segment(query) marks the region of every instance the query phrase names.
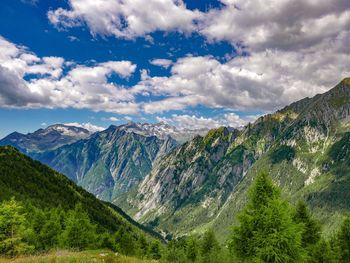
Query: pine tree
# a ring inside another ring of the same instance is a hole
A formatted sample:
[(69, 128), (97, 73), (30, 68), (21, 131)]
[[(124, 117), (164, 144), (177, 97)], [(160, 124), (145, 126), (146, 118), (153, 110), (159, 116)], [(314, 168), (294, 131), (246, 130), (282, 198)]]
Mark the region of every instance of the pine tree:
[(312, 245), (314, 245), (320, 240), (321, 236), (321, 228), (319, 223), (314, 219), (313, 219), (304, 202), (300, 201), (299, 201), (296, 207), (295, 213), (293, 217), (294, 222), (298, 224), (302, 224), (303, 228), (302, 233), (302, 242), (301, 244), (303, 248), (306, 248)]
[(279, 263), (299, 262), (302, 260), (301, 237), (301, 226), (292, 221), (292, 216), (288, 204), (281, 199), (279, 189), (274, 185), (269, 177), (265, 172), (257, 176), (254, 186), (250, 189), (250, 199), (247, 205), (243, 211), (239, 216), (240, 226), (234, 227), (230, 245), (231, 252), (239, 259), (243, 261), (254, 262), (264, 262)]
[(113, 251), (116, 250), (116, 245), (112, 235), (109, 233), (103, 233), (103, 234), (99, 236), (100, 240), (100, 247), (105, 249), (109, 249)]
[(49, 217), (48, 219), (43, 226), (40, 232), (40, 240), (43, 248), (46, 249), (54, 248), (58, 246), (59, 242), (59, 237), (62, 231), (62, 228), (60, 215), (60, 211), (56, 209), (52, 209), (49, 213)]
[(5, 254), (11, 256), (17, 255), (28, 252), (34, 250), (34, 247), (29, 245), (23, 241), (24, 237), (25, 227), (25, 216), (23, 212), (22, 206), (18, 203), (17, 203), (13, 197), (10, 201), (5, 201), (1, 203), (0, 208), (0, 254)]
[(186, 249), (186, 253), (187, 259), (191, 262), (195, 262), (198, 258), (199, 255), (198, 246), (197, 240), (193, 237), (189, 237), (187, 241)]
[(126, 229), (122, 227), (115, 235), (115, 241), (117, 249), (117, 251), (125, 255), (133, 255), (135, 254), (136, 246), (136, 241)]
[(182, 263), (187, 262), (187, 256), (186, 258), (185, 248), (183, 240), (173, 239), (168, 244), (166, 248), (165, 258), (167, 262)]
[(143, 234), (140, 234), (138, 241), (138, 250), (139, 250), (138, 254), (142, 257), (146, 256), (147, 254), (148, 256), (149, 248), (149, 244), (146, 238)]
[(347, 217), (342, 224), (338, 233), (337, 232), (336, 241), (336, 249), (338, 254), (339, 260), (339, 262), (343, 263), (348, 262), (350, 261), (350, 217)]
[(201, 249), (201, 262), (206, 263), (219, 263), (221, 262), (220, 257), (220, 246), (218, 242), (212, 229), (209, 229), (203, 236), (201, 242), (200, 251)]
[(92, 224), (87, 213), (83, 209), (81, 204), (76, 204), (75, 209), (68, 212), (65, 221), (65, 228), (61, 236), (61, 245), (64, 247), (72, 248), (81, 250), (92, 247), (96, 244), (97, 239), (96, 230), (96, 226)]
[(150, 246), (150, 251), (149, 251), (151, 259), (158, 260), (161, 258), (161, 247), (159, 242), (157, 241), (153, 241)]
[(329, 243), (329, 242), (321, 238), (317, 243), (311, 247), (310, 247), (308, 260), (306, 261), (309, 263), (336, 263), (334, 255)]

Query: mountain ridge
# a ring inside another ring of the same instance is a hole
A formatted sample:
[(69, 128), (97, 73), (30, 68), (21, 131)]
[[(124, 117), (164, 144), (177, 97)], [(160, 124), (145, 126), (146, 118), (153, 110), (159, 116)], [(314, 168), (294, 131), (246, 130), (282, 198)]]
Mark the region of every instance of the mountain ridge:
[(32, 152), (39, 152), (56, 149), (61, 146), (72, 143), (81, 139), (88, 138), (92, 133), (86, 129), (79, 127), (62, 124), (55, 124), (51, 125), (44, 129), (42, 128), (35, 131), (35, 132), (24, 134), (18, 132), (14, 132), (8, 135), (0, 140), (0, 145), (4, 146), (6, 145), (10, 145), (20, 150), (24, 153), (30, 154)]
[[(124, 207), (140, 221), (155, 227), (159, 230), (173, 232), (179, 235), (193, 231), (197, 232), (209, 227), (215, 227), (222, 236), (227, 236), (222, 229), (226, 229), (235, 221), (234, 216), (244, 204), (246, 190), (257, 173), (262, 170), (268, 170), (278, 185), (282, 185), (287, 197), (293, 200), (306, 197), (302, 195), (308, 191), (308, 186), (316, 185), (330, 175), (322, 172), (322, 160), (327, 157), (328, 150), (342, 137), (341, 133), (350, 129), (349, 117), (350, 113), (350, 93), (349, 80), (345, 79), (326, 93), (303, 99), (273, 113), (261, 117), (253, 123), (247, 125), (235, 135), (226, 131), (222, 128), (211, 131), (204, 139), (197, 138), (175, 150), (161, 160), (139, 186), (138, 190), (130, 194), (126, 199), (130, 203)], [(192, 143), (191, 153), (187, 159), (182, 156), (177, 156), (181, 151), (185, 152)], [(314, 211), (324, 211), (322, 207), (313, 207)], [(206, 152), (205, 145), (209, 145)], [(226, 192), (223, 185), (227, 185)], [(169, 167), (163, 169), (165, 165)]]

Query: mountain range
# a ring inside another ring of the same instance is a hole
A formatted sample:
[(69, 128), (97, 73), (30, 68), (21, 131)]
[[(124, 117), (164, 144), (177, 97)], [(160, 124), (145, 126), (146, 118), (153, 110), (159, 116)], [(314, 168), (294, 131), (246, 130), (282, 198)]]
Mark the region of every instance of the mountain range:
[(344, 80), (327, 92), (311, 98), (305, 98), (275, 112), (261, 117), (240, 129), (222, 127), (206, 132), (202, 131), (180, 130), (164, 123), (154, 124), (140, 124), (130, 123), (119, 126), (111, 126), (104, 131), (90, 134), (83, 138), (76, 137), (66, 144), (53, 144), (49, 147), (38, 146), (29, 138), (25, 144), (13, 140), (13, 134), (0, 141), (1, 146), (8, 143), (36, 159), (61, 172), (99, 198), (117, 204), (136, 220), (163, 233), (169, 233), (180, 236), (190, 233), (200, 233), (209, 228), (214, 228), (221, 240), (226, 239), (230, 225), (234, 224), (238, 213), (246, 202), (248, 189), (256, 175), (262, 171), (267, 171), (277, 185), (281, 187), (285, 198), (293, 202), (302, 199), (306, 201), (312, 211), (325, 226), (325, 233), (331, 232), (350, 208), (350, 110), (350, 78)]
[(33, 158), (41, 161), (56, 170), (64, 174), (79, 185), (103, 200), (109, 201), (117, 199), (121, 195), (127, 192), (140, 182), (150, 171), (155, 162), (182, 142), (189, 140), (196, 135), (206, 131), (200, 130), (179, 129), (163, 122), (154, 124), (130, 122), (119, 126), (112, 125), (104, 131), (92, 133), (85, 129), (61, 124), (53, 125), (26, 135), (15, 132), (0, 140), (0, 145), (11, 145)]
[(24, 134), (18, 132), (14, 132), (10, 134), (1, 140), (0, 141), (0, 146), (9, 145), (13, 146), (23, 152), (29, 154), (34, 152), (38, 152), (52, 150), (64, 145), (72, 143), (80, 139), (84, 139), (91, 135), (91, 132), (84, 128), (61, 124), (57, 124), (49, 126), (45, 129), (40, 129), (32, 133)]

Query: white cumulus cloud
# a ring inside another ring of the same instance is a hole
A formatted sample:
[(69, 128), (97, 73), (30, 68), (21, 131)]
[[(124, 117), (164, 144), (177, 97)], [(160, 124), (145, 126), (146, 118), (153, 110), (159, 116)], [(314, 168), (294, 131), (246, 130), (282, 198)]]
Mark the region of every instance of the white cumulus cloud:
[(258, 116), (253, 116), (241, 117), (232, 111), (231, 113), (221, 115), (214, 117), (207, 117), (192, 115), (186, 115), (188, 114), (180, 115), (174, 114), (169, 118), (163, 117), (159, 117), (161, 116), (156, 117), (158, 121), (167, 123), (171, 125), (175, 126), (181, 129), (189, 129), (193, 130), (204, 129), (208, 129), (222, 127), (222, 126), (229, 127), (239, 128), (245, 125), (249, 122), (254, 121)]
[(127, 38), (134, 38), (138, 36), (144, 36), (156, 30), (169, 31), (176, 30), (184, 32), (190, 32), (195, 30), (195, 22), (202, 14), (198, 11), (188, 10), (182, 0), (149, 0), (146, 2), (143, 0), (111, 0), (107, 1), (101, 0), (69, 0), (70, 9), (65, 9), (59, 8), (48, 12), (48, 18), (53, 25), (60, 29), (79, 26), (86, 24), (93, 35), (103, 35)]
[(150, 64), (157, 66), (164, 67), (162, 68), (167, 68), (173, 63), (172, 60), (166, 59), (154, 59), (150, 61)]
[(39, 57), (30, 51), (25, 47), (14, 44), (0, 36), (0, 106), (6, 108), (76, 108), (80, 109), (85, 108), (100, 111), (114, 112), (124, 114), (133, 114), (139, 112), (139, 107), (135, 101), (133, 89), (120, 86), (110, 81), (109, 79), (114, 73), (121, 78), (129, 78), (134, 72), (137, 66), (129, 61), (108, 61), (87, 66), (65, 61), (62, 57)]
[(64, 125), (70, 126), (79, 127), (83, 128), (93, 133), (95, 132), (102, 131), (106, 129), (105, 127), (98, 126), (91, 123), (90, 122), (84, 123), (72, 122), (74, 123), (64, 123)]

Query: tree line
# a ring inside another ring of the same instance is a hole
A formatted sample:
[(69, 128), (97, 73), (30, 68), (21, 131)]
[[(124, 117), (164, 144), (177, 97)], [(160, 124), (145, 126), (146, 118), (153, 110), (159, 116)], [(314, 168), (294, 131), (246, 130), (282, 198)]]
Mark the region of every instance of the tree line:
[(0, 254), (5, 255), (10, 257), (25, 254), (30, 254), (36, 252), (42, 252), (54, 249), (67, 249), (80, 250), (106, 248), (123, 254), (137, 256), (141, 258), (160, 259), (161, 242), (147, 237), (141, 233), (136, 235), (134, 232), (130, 232), (125, 226), (120, 225), (118, 231), (114, 233), (106, 232), (99, 232), (96, 225), (91, 220), (81, 204), (77, 204), (74, 209), (66, 211), (60, 207), (52, 209), (43, 210), (28, 203), (24, 205), (13, 198), (11, 200), (3, 201), (0, 206)]
[(291, 262), (324, 263), (341, 263), (350, 262), (350, 218), (346, 217), (339, 229), (333, 236), (328, 239), (322, 236), (321, 225), (311, 214), (304, 202), (299, 202), (294, 207), (281, 197), (281, 192), (266, 173), (261, 173), (256, 179), (249, 193), (249, 200), (245, 208), (238, 216), (239, 224), (231, 228), (231, 236), (226, 243), (220, 245), (212, 229), (199, 236), (189, 236), (173, 239), (165, 245), (142, 234), (136, 236), (123, 226), (116, 233), (104, 232), (99, 232), (79, 203), (73, 209), (66, 211), (59, 207), (45, 210), (37, 208), (30, 204), (24, 204), (13, 199), (2, 202), (0, 206), (0, 254), (12, 256), (39, 251), (65, 248), (78, 250), (104, 248), (126, 255), (133, 255), (138, 257), (158, 260), (162, 262), (195, 263), (255, 262), (287, 263)]

